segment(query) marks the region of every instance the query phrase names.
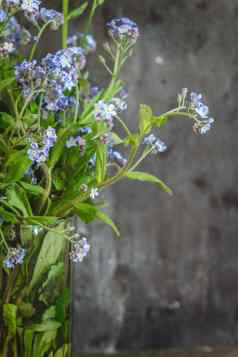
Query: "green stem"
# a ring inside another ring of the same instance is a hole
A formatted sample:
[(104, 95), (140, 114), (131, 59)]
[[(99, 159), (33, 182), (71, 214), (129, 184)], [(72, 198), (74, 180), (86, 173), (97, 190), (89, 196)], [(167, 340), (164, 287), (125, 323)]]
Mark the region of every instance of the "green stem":
[(129, 129), (122, 119), (118, 116), (116, 116), (116, 118), (119, 122), (129, 137), (130, 135), (131, 137), (131, 133)]
[(131, 171), (135, 170), (146, 157), (155, 149), (153, 147), (151, 148), (150, 149), (145, 151), (142, 155), (137, 161), (130, 169), (130, 171)]
[(85, 32), (86, 35), (90, 30), (90, 29), (92, 22), (94, 16), (97, 8), (97, 0), (93, 0), (93, 4), (89, 15), (87, 23), (85, 29), (84, 33)]
[(62, 9), (63, 7), (64, 23), (62, 29), (62, 48), (67, 48), (67, 43), (69, 28), (68, 14), (69, 10), (69, 0), (63, 0)]
[(2, 229), (0, 229), (0, 237), (8, 253), (9, 247), (7, 243), (6, 240), (2, 231)]
[(138, 145), (135, 145), (131, 150), (128, 159), (127, 164), (114, 176), (105, 181), (98, 185), (98, 188), (103, 188), (108, 187), (117, 182), (123, 177), (126, 172), (130, 170), (137, 153), (138, 149)]
[(42, 209), (43, 210), (48, 199), (50, 195), (52, 184), (52, 182), (51, 169), (49, 168), (44, 164), (42, 165), (42, 169), (44, 173), (46, 180), (46, 185), (44, 193), (42, 197), (42, 201), (40, 205), (39, 212), (42, 213)]
[(79, 112), (79, 106), (80, 98), (80, 94), (78, 85), (77, 84), (76, 91), (76, 103), (75, 108), (74, 119), (74, 123), (78, 122), (77, 121), (78, 116)]
[(52, 23), (52, 21), (48, 21), (40, 30), (37, 36), (37, 40), (35, 42), (33, 46), (29, 57), (29, 61), (32, 61), (34, 57), (36, 51), (40, 40), (44, 32), (48, 26), (48, 25)]

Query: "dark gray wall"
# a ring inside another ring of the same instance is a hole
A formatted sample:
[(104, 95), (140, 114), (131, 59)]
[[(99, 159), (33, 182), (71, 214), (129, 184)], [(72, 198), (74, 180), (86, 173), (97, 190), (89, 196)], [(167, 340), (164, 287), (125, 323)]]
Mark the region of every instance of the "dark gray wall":
[[(135, 126), (138, 103), (149, 103), (157, 113), (175, 107), (177, 94), (183, 86), (203, 92), (217, 121), (214, 130), (205, 137), (193, 135), (190, 123), (181, 119), (173, 120), (166, 129), (161, 130), (160, 135), (169, 145), (169, 151), (158, 159), (152, 158), (142, 168), (158, 175), (174, 188), (174, 197), (170, 197), (150, 185), (122, 182), (106, 194), (111, 203), (111, 213), (122, 233), (123, 240), (116, 240), (110, 230), (98, 222), (91, 229), (92, 250), (87, 260), (74, 268), (74, 341), (76, 350), (111, 351), (129, 349), (148, 349), (177, 346), (235, 344), (238, 340), (238, 190), (237, 186), (238, 168), (237, 162), (238, 144), (237, 92), (238, 86), (238, 0), (110, 0), (97, 18), (95, 27), (99, 41), (105, 38), (104, 23), (116, 14), (130, 16), (140, 24), (141, 36), (134, 56), (124, 70), (123, 77), (128, 85), (130, 96), (130, 105), (128, 117), (131, 127)], [(100, 78), (100, 71), (96, 71), (96, 76)]]

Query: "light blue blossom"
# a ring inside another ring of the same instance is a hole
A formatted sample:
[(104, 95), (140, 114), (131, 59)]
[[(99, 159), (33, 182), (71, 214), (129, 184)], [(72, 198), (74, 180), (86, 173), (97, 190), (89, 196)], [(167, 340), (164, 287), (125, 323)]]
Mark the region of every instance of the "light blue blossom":
[(69, 254), (70, 260), (76, 263), (80, 262), (84, 261), (83, 260), (88, 254), (91, 248), (88, 242), (87, 238), (83, 237), (79, 242), (75, 243), (73, 243), (71, 252)]
[(84, 151), (86, 147), (86, 140), (80, 136), (74, 137), (71, 136), (66, 142), (66, 147), (69, 148), (76, 147), (78, 146), (82, 152), (83, 151)]
[(150, 134), (149, 136), (145, 137), (143, 143), (148, 146), (151, 146), (152, 150), (152, 151), (154, 154), (161, 153), (165, 152), (167, 149), (167, 145), (161, 140), (154, 135), (155, 134)]
[(10, 248), (6, 259), (3, 261), (3, 265), (5, 268), (12, 269), (17, 265), (19, 265), (23, 264), (26, 253), (26, 250), (20, 247), (21, 248)]
[(52, 30), (58, 30), (61, 25), (63, 25), (64, 21), (64, 15), (52, 9), (42, 8), (40, 10), (40, 20), (41, 20), (45, 23), (51, 22), (50, 26)]
[(114, 19), (107, 23), (107, 26), (109, 33), (110, 36), (118, 40), (128, 39), (129, 40), (134, 44), (137, 40), (139, 36), (139, 30), (137, 24), (128, 18), (123, 17), (121, 18)]
[(6, 21), (7, 19), (7, 15), (5, 11), (1, 9), (0, 10), (0, 23), (2, 23)]
[(116, 107), (114, 104), (110, 103), (106, 103), (105, 101), (101, 100), (99, 102), (95, 104), (94, 111), (94, 116), (97, 121), (104, 120), (107, 122), (110, 127), (114, 126), (113, 125), (113, 120), (117, 115)]
[(127, 161), (122, 155), (119, 151), (112, 149), (114, 148), (109, 148), (108, 153), (109, 160), (113, 162), (113, 161), (117, 163), (118, 165), (123, 166), (127, 163)]
[(97, 51), (96, 50), (97, 45), (95, 40), (93, 36), (90, 34), (79, 33), (75, 33), (75, 34), (68, 38), (67, 44), (70, 46), (80, 46), (84, 49), (87, 54), (93, 52)]
[(42, 144), (41, 148), (36, 141), (32, 141), (30, 147), (27, 152), (29, 157), (32, 162), (37, 164), (39, 165), (45, 162), (49, 156), (50, 150), (54, 145), (57, 139), (57, 136), (54, 128), (49, 127), (45, 132), (43, 136)]

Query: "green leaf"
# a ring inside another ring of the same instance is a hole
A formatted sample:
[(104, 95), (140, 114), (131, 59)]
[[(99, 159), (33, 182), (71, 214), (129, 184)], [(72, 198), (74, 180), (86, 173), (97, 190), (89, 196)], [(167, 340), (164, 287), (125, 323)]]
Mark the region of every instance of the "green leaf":
[(31, 206), (25, 193), (23, 189), (22, 191), (19, 186), (18, 188), (16, 185), (16, 187), (12, 187), (7, 190), (7, 192), (8, 204), (16, 208), (22, 213), (24, 217), (31, 216), (32, 214)]
[(34, 306), (30, 303), (21, 302), (21, 304), (19, 304), (18, 308), (21, 316), (25, 318), (31, 318), (34, 314), (36, 310), (35, 310)]
[(139, 130), (141, 135), (145, 135), (149, 133), (151, 131), (152, 125), (152, 120), (153, 114), (152, 109), (148, 106), (144, 105), (140, 105), (139, 116)]
[(86, 223), (90, 223), (92, 221), (96, 218), (97, 210), (97, 208), (93, 205), (86, 203), (76, 203), (78, 204), (74, 204), (74, 206), (76, 210), (77, 215)]
[(139, 180), (139, 181), (155, 183), (157, 185), (164, 191), (172, 195), (172, 190), (161, 180), (155, 176), (147, 173), (134, 171), (132, 172), (128, 172), (124, 175), (130, 179), (135, 180)]
[(44, 189), (40, 186), (38, 185), (34, 185), (21, 181), (20, 184), (24, 189), (33, 195), (42, 195), (44, 193)]
[(160, 128), (161, 127), (167, 123), (168, 119), (166, 116), (160, 115), (162, 116), (155, 116), (152, 118), (152, 122), (153, 126), (156, 126)]
[(34, 324), (30, 327), (36, 332), (39, 332), (54, 331), (61, 327), (61, 323), (57, 322), (59, 321), (47, 320), (42, 323), (38, 324)]
[(63, 324), (66, 318), (67, 308), (71, 302), (71, 297), (70, 290), (66, 288), (65, 288), (62, 294), (57, 298), (56, 305), (56, 320), (62, 323)]
[(16, 335), (17, 323), (17, 306), (13, 304), (4, 304), (3, 307), (3, 317), (4, 323), (8, 330), (8, 334), (9, 336), (13, 337)]
[(110, 217), (104, 212), (98, 210), (96, 216), (97, 218), (105, 223), (110, 226), (118, 237), (120, 237), (120, 233), (118, 229)]
[(68, 357), (70, 350), (70, 346), (66, 344), (63, 346), (58, 350), (57, 351), (55, 355), (53, 356), (56, 357)]
[(115, 144), (116, 145), (122, 144), (123, 142), (123, 140), (114, 132), (112, 132), (112, 137), (113, 141)]
[(8, 78), (4, 80), (1, 80), (0, 82), (0, 91), (1, 91), (9, 86), (15, 81), (15, 77), (10, 77), (12, 78)]
[(53, 280), (58, 280), (56, 279), (60, 276), (62, 277), (64, 274), (64, 264), (61, 262), (60, 262), (55, 265), (51, 266), (49, 271), (48, 276), (46, 280), (42, 285), (42, 288), (45, 289), (49, 283)]
[(82, 5), (75, 9), (70, 12), (67, 18), (68, 22), (69, 21), (80, 16), (84, 13), (88, 6), (88, 2), (83, 3)]
[(29, 216), (25, 218), (25, 221), (29, 224), (38, 225), (36, 224), (49, 225), (53, 225), (59, 222), (59, 221), (58, 217), (48, 216)]
[(97, 183), (101, 183), (104, 179), (106, 174), (106, 163), (107, 153), (107, 149), (106, 145), (102, 144), (98, 144), (97, 146), (96, 153), (96, 177)]
[(55, 145), (51, 152), (49, 162), (49, 168), (53, 169), (61, 157), (63, 152), (65, 148), (65, 144), (67, 133), (66, 129), (62, 129), (58, 131), (57, 136), (57, 140)]
[(32, 163), (27, 154), (26, 151), (22, 150), (21, 151), (17, 151), (10, 155), (8, 160), (6, 164), (7, 169), (7, 174), (6, 181), (9, 182), (16, 182), (20, 180), (23, 177), (30, 167)]
[(25, 329), (24, 336), (24, 353), (25, 357), (32, 357), (32, 351), (34, 335), (34, 331), (30, 329)]
[(13, 224), (19, 223), (18, 222), (18, 221), (15, 214), (11, 213), (12, 212), (7, 211), (2, 207), (0, 207), (0, 217), (1, 215), (4, 220), (4, 221), (9, 222)]
[(55, 306), (51, 306), (43, 313), (42, 318), (42, 322), (50, 320), (55, 319), (56, 313), (56, 308)]
[(43, 274), (46, 273), (50, 266), (55, 265), (60, 257), (64, 252), (66, 244), (66, 240), (62, 232), (64, 227), (63, 223), (54, 229), (54, 232), (51, 231), (47, 233), (42, 244), (40, 252), (34, 268), (33, 275), (30, 285), (30, 289), (34, 287), (36, 283), (38, 283), (41, 279)]

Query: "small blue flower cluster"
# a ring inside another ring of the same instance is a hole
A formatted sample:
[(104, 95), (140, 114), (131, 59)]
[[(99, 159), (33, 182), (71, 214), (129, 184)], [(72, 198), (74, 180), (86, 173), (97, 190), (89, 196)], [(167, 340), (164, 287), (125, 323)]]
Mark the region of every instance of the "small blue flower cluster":
[(114, 148), (109, 148), (108, 151), (108, 156), (109, 160), (116, 163), (120, 166), (124, 166), (127, 162), (127, 161), (122, 155), (119, 151), (112, 149)]
[(25, 13), (24, 14), (29, 20), (34, 21), (39, 15), (40, 8), (41, 2), (40, 0), (3, 0), (3, 4), (4, 8), (8, 11), (12, 11), (21, 10)]
[(161, 153), (165, 152), (167, 149), (167, 145), (153, 134), (148, 135), (150, 136), (145, 137), (143, 143), (146, 145), (151, 147), (154, 154)]
[(63, 14), (60, 13), (53, 9), (41, 8), (40, 11), (40, 20), (41, 20), (45, 23), (51, 22), (50, 26), (52, 30), (56, 31), (56, 29), (57, 31), (62, 24), (63, 26), (64, 21), (64, 17)]
[(54, 54), (48, 54), (41, 62), (38, 66), (36, 61), (25, 61), (15, 67), (15, 73), (17, 81), (22, 87), (24, 96), (28, 96), (32, 91), (37, 94), (44, 92), (44, 97), (43, 106), (45, 110), (52, 111), (60, 111), (64, 110), (71, 105), (74, 104), (75, 98), (65, 94), (66, 91), (70, 91), (76, 87), (79, 76), (79, 71), (85, 67), (86, 63), (85, 55), (83, 49), (79, 47), (71, 47), (66, 49), (61, 50)]
[(88, 239), (84, 237), (78, 242), (73, 244), (71, 252), (69, 254), (70, 260), (76, 263), (84, 261), (83, 260), (88, 254), (90, 250), (90, 246), (87, 240)]
[(209, 118), (209, 110), (208, 106), (204, 105), (203, 101), (202, 100), (202, 94), (198, 94), (194, 92), (193, 91), (190, 95), (191, 99), (191, 104), (192, 108), (196, 113), (202, 120), (199, 124), (197, 123), (194, 124), (194, 130), (198, 132), (203, 135), (204, 134), (205, 134), (211, 129), (214, 122), (214, 118)]
[(24, 258), (26, 254), (26, 250), (22, 248), (10, 248), (6, 259), (3, 261), (3, 265), (5, 268), (12, 269), (17, 265), (19, 264), (23, 264)]
[(42, 142), (43, 146), (39, 147), (38, 143), (34, 141), (31, 142), (30, 150), (29, 148), (28, 151), (28, 155), (31, 161), (36, 164), (39, 165), (46, 161), (49, 155), (50, 151), (50, 150), (54, 145), (57, 139), (57, 136), (54, 128), (49, 127), (45, 132), (43, 138)]
[(113, 126), (113, 120), (117, 115), (116, 106), (112, 103), (108, 103), (102, 100), (101, 100), (95, 104), (94, 111), (94, 116), (97, 121), (106, 121), (109, 127), (112, 128)]
[(107, 27), (109, 32), (109, 35), (115, 39), (120, 41), (125, 39), (130, 41), (131, 43), (135, 43), (137, 40), (139, 36), (139, 30), (137, 24), (128, 18), (123, 17), (121, 18), (114, 19), (107, 23)]
[(68, 46), (79, 46), (83, 48), (87, 54), (93, 52), (97, 51), (96, 50), (97, 45), (95, 40), (93, 36), (91, 34), (75, 33), (73, 36), (69, 37), (67, 42)]
[(77, 147), (79, 147), (81, 152), (83, 152), (85, 150), (86, 146), (86, 140), (80, 136), (74, 137), (71, 136), (66, 142), (66, 145), (64, 145), (68, 148)]
[(16, 51), (17, 48), (23, 45), (24, 45), (28, 44), (31, 40), (31, 34), (23, 27), (19, 24), (15, 17), (11, 17), (8, 21), (8, 16), (6, 12), (4, 10), (0, 10), (0, 24), (6, 22), (5, 26), (2, 31), (1, 35), (0, 46), (0, 56), (2, 57), (6, 57), (10, 54)]

